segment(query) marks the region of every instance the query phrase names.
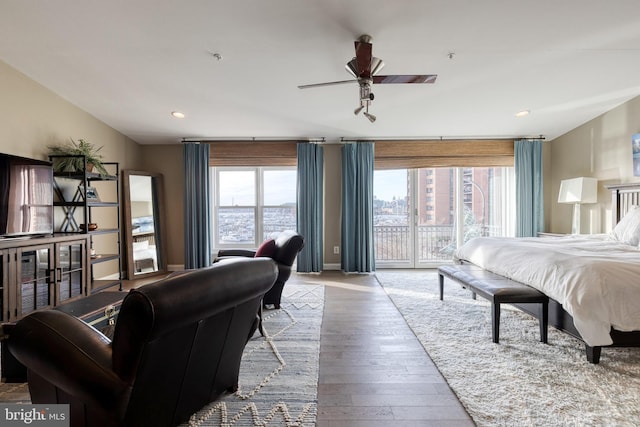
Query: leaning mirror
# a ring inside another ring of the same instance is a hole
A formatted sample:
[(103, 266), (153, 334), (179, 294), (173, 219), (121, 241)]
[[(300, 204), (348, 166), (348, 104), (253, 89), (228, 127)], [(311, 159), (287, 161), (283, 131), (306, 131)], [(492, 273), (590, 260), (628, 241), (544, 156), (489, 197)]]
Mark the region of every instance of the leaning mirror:
[(162, 175), (139, 171), (129, 170), (123, 170), (123, 190), (124, 226), (127, 260), (128, 279), (136, 279), (146, 276), (167, 272), (166, 255), (166, 249), (164, 245), (163, 188)]

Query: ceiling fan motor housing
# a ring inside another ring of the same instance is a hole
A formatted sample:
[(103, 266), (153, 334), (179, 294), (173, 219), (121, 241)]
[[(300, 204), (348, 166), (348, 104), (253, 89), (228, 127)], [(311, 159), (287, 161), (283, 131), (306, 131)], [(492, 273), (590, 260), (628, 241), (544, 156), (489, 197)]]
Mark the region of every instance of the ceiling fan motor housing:
[(366, 80), (362, 79), (359, 81), (360, 91), (360, 100), (363, 101), (371, 101), (374, 99), (374, 95), (371, 91), (371, 80)]

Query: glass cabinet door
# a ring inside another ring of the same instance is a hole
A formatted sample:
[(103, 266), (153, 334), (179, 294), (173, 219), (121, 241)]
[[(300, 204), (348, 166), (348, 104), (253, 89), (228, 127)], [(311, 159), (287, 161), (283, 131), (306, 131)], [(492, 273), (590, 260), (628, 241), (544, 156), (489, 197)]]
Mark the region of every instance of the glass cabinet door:
[(11, 251), (0, 251), (0, 276), (2, 283), (0, 290), (0, 322), (4, 322), (9, 320), (10, 315), (10, 311), (8, 302), (8, 294), (9, 284), (11, 279), (10, 274), (10, 270), (9, 266)]
[(51, 292), (53, 281), (53, 245), (46, 245), (44, 246), (30, 247), (22, 249), (18, 251), (18, 268), (19, 288), (18, 305), (17, 310), (19, 317), (37, 309), (49, 308), (53, 305), (52, 292)]
[(78, 296), (83, 295), (83, 291), (85, 284), (85, 279), (86, 245), (85, 241), (80, 241), (76, 242), (59, 243), (57, 247), (58, 259), (58, 266), (60, 273), (59, 282), (57, 286), (56, 304)]

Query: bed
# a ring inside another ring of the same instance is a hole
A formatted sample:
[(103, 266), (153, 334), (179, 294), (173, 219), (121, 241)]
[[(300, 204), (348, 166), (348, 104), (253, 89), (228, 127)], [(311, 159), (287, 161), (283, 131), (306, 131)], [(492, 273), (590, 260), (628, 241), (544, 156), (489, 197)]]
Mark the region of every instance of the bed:
[[(585, 344), (587, 360), (598, 364), (602, 347), (613, 346), (640, 346), (640, 183), (607, 186), (612, 192), (612, 214), (615, 226), (610, 234), (525, 238), (503, 238), (481, 237), (472, 239), (455, 251), (454, 258), (458, 262), (471, 263), (494, 273), (539, 289), (550, 298), (549, 311), (549, 324), (582, 340)], [(537, 318), (537, 306), (528, 304), (513, 304)]]
[(133, 241), (132, 245), (134, 268), (135, 273), (141, 273), (158, 271), (157, 254), (157, 249), (155, 243), (155, 234), (152, 232), (148, 232), (144, 233), (133, 234)]

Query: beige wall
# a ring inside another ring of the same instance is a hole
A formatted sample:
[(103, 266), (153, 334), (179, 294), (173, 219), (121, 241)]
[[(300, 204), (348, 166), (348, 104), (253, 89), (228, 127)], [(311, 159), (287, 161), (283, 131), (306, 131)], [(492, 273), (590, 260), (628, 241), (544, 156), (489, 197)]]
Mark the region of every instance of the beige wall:
[(140, 151), (138, 144), (52, 92), (0, 61), (0, 144), (0, 151), (32, 158), (47, 159), (47, 145), (63, 143), (71, 139), (84, 139), (98, 146), (104, 146), (101, 152), (106, 160), (120, 162), (120, 168), (129, 168), (138, 163)]
[(173, 145), (142, 145), (143, 156), (139, 170), (163, 174), (165, 204), (164, 211), (166, 236), (165, 241), (167, 251), (168, 267), (173, 270), (182, 268), (184, 264), (184, 235), (183, 226), (184, 222), (183, 209), (183, 178), (182, 145), (177, 144)]
[(612, 226), (610, 193), (606, 190), (605, 185), (640, 181), (640, 177), (633, 177), (631, 142), (631, 135), (640, 132), (640, 96), (620, 106), (550, 142), (550, 166), (547, 176), (548, 180), (545, 190), (551, 193), (548, 195), (549, 231), (567, 233), (571, 232), (572, 205), (558, 204), (557, 197), (561, 180), (582, 176), (598, 178), (598, 204), (582, 206), (582, 233), (610, 232)]
[(339, 269), (340, 263), (341, 255), (332, 253), (334, 246), (341, 246), (341, 186), (342, 174), (341, 170), (342, 166), (342, 146), (339, 144), (328, 144), (323, 146), (324, 160), (324, 222), (323, 226), (324, 230), (324, 264), (327, 269)]
[[(0, 152), (34, 158), (48, 160), (47, 145), (67, 142), (70, 138), (83, 139), (103, 147), (102, 152), (105, 161), (118, 162), (121, 169), (135, 167), (139, 161), (141, 152), (138, 144), (14, 69), (0, 60), (0, 126)], [(95, 268), (96, 278), (111, 273), (108, 266), (97, 264)], [(92, 219), (99, 223), (115, 222), (110, 219), (101, 219), (99, 214)], [(115, 248), (107, 248), (104, 252), (114, 252)]]

